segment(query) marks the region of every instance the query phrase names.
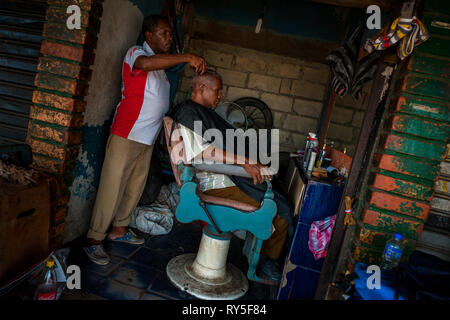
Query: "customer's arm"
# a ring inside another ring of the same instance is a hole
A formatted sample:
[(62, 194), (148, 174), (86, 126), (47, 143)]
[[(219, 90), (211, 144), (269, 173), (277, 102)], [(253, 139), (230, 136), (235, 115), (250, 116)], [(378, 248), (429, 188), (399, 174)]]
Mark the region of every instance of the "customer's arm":
[(264, 178), (266, 175), (270, 181), (271, 177), (267, 167), (253, 161), (251, 162), (249, 158), (240, 155), (236, 155), (233, 153), (229, 153), (210, 144), (204, 141), (202, 137), (183, 125), (179, 124), (180, 133), (183, 138), (185, 151), (184, 150), (187, 161), (190, 161), (194, 158), (202, 160), (207, 160), (225, 164), (233, 164), (242, 166), (252, 177), (255, 184), (264, 182)]
[(259, 163), (254, 161), (250, 161), (250, 159), (244, 156), (233, 154), (228, 153), (222, 150), (211, 145), (196, 157), (225, 164), (232, 164), (241, 166), (252, 176), (254, 184), (263, 183), (266, 175), (270, 181), (271, 177), (267, 167)]
[(179, 54), (157, 54), (150, 56), (146, 56), (142, 55), (138, 57), (134, 63), (133, 67), (139, 69), (147, 71), (160, 70), (169, 68), (182, 63), (189, 63), (190, 66), (194, 68), (197, 73), (203, 74), (206, 69), (206, 63), (205, 59), (201, 57), (194, 54), (188, 53), (183, 53)]

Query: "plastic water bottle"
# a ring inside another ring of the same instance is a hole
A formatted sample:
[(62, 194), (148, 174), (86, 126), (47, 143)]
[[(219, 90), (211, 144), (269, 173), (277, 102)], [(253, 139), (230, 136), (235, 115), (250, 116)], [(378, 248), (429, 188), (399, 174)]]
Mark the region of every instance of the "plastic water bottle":
[(55, 261), (50, 257), (46, 262), (46, 267), (44, 275), (42, 282), (38, 286), (36, 290), (35, 296), (35, 300), (56, 300), (57, 294), (56, 276), (55, 267)]
[(403, 251), (402, 247), (402, 243), (403, 235), (396, 233), (394, 233), (393, 237), (386, 242), (385, 248), (383, 252), (382, 259), (381, 268), (385, 270), (390, 270), (398, 266)]

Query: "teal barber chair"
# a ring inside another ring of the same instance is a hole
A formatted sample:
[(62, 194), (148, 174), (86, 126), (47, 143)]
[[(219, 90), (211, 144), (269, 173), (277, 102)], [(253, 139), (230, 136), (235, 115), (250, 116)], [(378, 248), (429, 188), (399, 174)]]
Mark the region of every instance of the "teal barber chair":
[[(203, 229), (202, 237), (198, 254), (189, 253), (175, 257), (167, 264), (166, 271), (169, 279), (179, 289), (185, 291), (198, 298), (209, 300), (229, 300), (241, 298), (248, 291), (248, 283), (247, 279), (272, 285), (277, 283), (272, 281), (258, 277), (256, 273), (256, 269), (263, 241), (270, 237), (272, 229), (272, 221), (276, 213), (276, 205), (270, 181), (266, 179), (268, 187), (261, 205), (259, 208), (237, 201), (204, 194), (199, 192), (193, 179), (195, 170), (198, 170), (251, 177), (241, 166), (227, 165), (213, 165), (202, 164), (190, 166), (186, 162), (182, 140), (176, 124), (169, 143), (170, 132), (172, 128), (172, 119), (166, 116), (163, 120), (167, 145), (175, 178), (180, 188), (180, 201), (176, 210), (176, 217), (179, 222), (186, 223), (198, 220), (208, 223)], [(247, 258), (249, 266), (246, 279), (241, 270), (226, 261), (232, 232), (238, 230), (246, 230), (246, 235), (243, 252)]]

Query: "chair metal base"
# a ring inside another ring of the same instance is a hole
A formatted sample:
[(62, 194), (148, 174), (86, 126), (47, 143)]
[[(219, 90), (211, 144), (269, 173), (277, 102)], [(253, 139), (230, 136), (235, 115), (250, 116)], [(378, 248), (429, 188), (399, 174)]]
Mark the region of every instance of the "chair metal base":
[(226, 272), (225, 277), (218, 279), (210, 279), (202, 277), (194, 271), (192, 267), (196, 257), (195, 252), (178, 256), (170, 260), (166, 268), (166, 270), (169, 280), (178, 288), (200, 299), (209, 300), (232, 300), (237, 299), (245, 295), (248, 289), (248, 281), (244, 274), (236, 267), (229, 263), (226, 264)]

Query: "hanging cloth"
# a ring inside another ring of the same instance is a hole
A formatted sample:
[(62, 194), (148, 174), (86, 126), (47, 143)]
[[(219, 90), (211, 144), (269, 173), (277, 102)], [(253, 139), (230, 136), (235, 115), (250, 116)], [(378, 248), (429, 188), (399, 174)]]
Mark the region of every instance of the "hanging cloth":
[(323, 258), (326, 256), (328, 244), (330, 240), (335, 223), (336, 215), (327, 217), (323, 220), (318, 221), (314, 221), (311, 225), (309, 232), (309, 237), (308, 246), (316, 261), (317, 260)]
[(351, 87), (355, 71), (359, 45), (362, 35), (362, 27), (360, 24), (353, 32), (348, 41), (341, 46), (333, 50), (325, 59), (326, 63), (330, 66), (333, 76), (331, 86), (338, 95), (342, 97), (351, 91)]
[(331, 82), (331, 86), (338, 96), (343, 97), (348, 94), (351, 93), (354, 99), (357, 100), (361, 98), (363, 85), (372, 80), (377, 66), (378, 60), (381, 56), (379, 52), (366, 56), (359, 61), (357, 60), (360, 44), (362, 40), (364, 23), (360, 23), (358, 27), (353, 32), (348, 41), (341, 46), (332, 51), (325, 59), (326, 63), (330, 66), (333, 76)]
[(429, 39), (430, 35), (424, 25), (415, 16), (412, 18), (397, 18), (391, 25), (387, 34), (381, 36), (374, 41), (368, 40), (365, 45), (364, 49), (370, 53), (376, 50), (384, 50), (400, 42), (397, 50), (397, 54), (400, 59), (403, 60), (412, 53), (413, 49), (425, 41)]

